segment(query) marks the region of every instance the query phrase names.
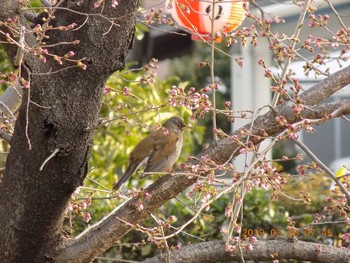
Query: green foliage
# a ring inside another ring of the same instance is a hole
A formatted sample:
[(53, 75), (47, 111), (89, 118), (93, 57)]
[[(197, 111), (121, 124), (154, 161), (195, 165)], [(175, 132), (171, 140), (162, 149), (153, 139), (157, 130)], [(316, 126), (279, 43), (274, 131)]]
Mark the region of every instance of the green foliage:
[(142, 40), (144, 38), (145, 34), (145, 32), (149, 32), (149, 28), (143, 24), (139, 22), (136, 23), (135, 39), (138, 40)]
[[(186, 161), (193, 149), (194, 142), (201, 143), (205, 128), (189, 121), (191, 115), (191, 111), (183, 107), (173, 107), (168, 104), (168, 96), (167, 91), (174, 84), (179, 82), (176, 78), (170, 78), (164, 81), (158, 80), (154, 83), (150, 83), (144, 81), (151, 72), (148, 67), (141, 71), (126, 70), (122, 72), (117, 72), (110, 78), (106, 84), (101, 113), (100, 125), (95, 132), (94, 143), (91, 154), (88, 177), (85, 181), (83, 190), (79, 194), (80, 198), (86, 197), (91, 192), (93, 196), (92, 203), (87, 210), (92, 216), (92, 222), (96, 222), (108, 213), (123, 200), (115, 198), (107, 198), (113, 196), (110, 190), (117, 179), (117, 174), (120, 176), (125, 170), (128, 163), (128, 156), (138, 142), (145, 137), (150, 132), (152, 128), (158, 128), (164, 120), (175, 115), (180, 116), (193, 128), (184, 132), (184, 146), (180, 157), (178, 163)], [(156, 178), (149, 178), (140, 180), (136, 172), (124, 186), (128, 189), (134, 187), (138, 189), (147, 185)], [(69, 230), (78, 232), (86, 227), (86, 224), (79, 216), (75, 222), (75, 228)]]
[[(4, 46), (0, 44), (0, 73), (4, 74), (13, 70), (12, 66), (5, 51), (3, 47)], [(9, 144), (6, 142), (2, 140), (1, 139), (0, 148), (0, 167), (4, 167), (7, 155), (7, 153), (9, 150)], [(0, 88), (1, 92), (6, 91), (4, 90), (8, 87), (4, 84), (0, 84)]]
[[(10, 61), (9, 60), (7, 55), (2, 44), (0, 44), (0, 73), (3, 74), (7, 73), (13, 70), (13, 68)], [(0, 83), (0, 87), (3, 92), (5, 90), (7, 86), (2, 83)]]
[[(142, 78), (142, 74), (128, 71), (119, 76), (113, 75), (107, 83), (107, 87), (111, 89), (110, 93), (106, 94), (101, 111), (102, 121), (106, 125), (101, 125), (96, 132), (95, 139), (90, 166), (92, 170), (89, 174), (89, 176), (99, 181), (102, 185), (111, 186), (115, 178), (115, 171), (120, 174), (125, 170), (128, 160), (128, 156), (136, 144), (150, 132), (152, 128), (159, 127), (164, 120), (175, 115), (182, 116), (187, 124), (189, 121), (190, 111), (184, 108), (175, 108), (168, 105), (167, 100), (167, 90), (176, 79), (170, 79), (163, 81), (158, 81), (154, 84), (148, 85), (142, 84), (138, 82), (134, 82), (134, 79)], [(195, 138), (192, 134), (196, 134), (196, 140), (202, 140), (199, 134), (203, 132), (203, 127), (194, 126), (191, 131), (185, 131), (183, 153), (180, 158), (180, 161), (185, 161), (192, 149), (193, 141)], [(144, 181), (136, 180), (139, 184), (138, 187), (144, 185)], [(122, 91), (126, 89), (126, 86), (128, 91)]]
[(8, 72), (12, 70), (12, 66), (3, 47), (4, 46), (0, 44), (0, 71), (1, 73)]

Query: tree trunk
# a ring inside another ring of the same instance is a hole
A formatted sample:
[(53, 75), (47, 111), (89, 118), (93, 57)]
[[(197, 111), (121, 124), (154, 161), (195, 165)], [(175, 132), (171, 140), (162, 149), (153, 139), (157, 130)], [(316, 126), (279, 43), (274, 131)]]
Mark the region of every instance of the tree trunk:
[[(49, 39), (45, 43), (50, 44), (80, 40), (80, 45), (55, 45), (47, 50), (52, 54), (63, 56), (72, 50), (75, 54), (74, 58), (85, 58), (82, 62), (88, 65), (86, 71), (79, 67), (65, 68), (77, 64), (64, 61), (62, 66), (49, 56), (46, 63), (41, 62), (31, 54), (25, 55), (22, 70), (30, 84), (30, 89), (25, 90), (14, 132), (4, 174), (0, 186), (0, 262), (44, 262), (54, 260), (55, 254), (63, 244), (64, 240), (61, 233), (61, 228), (67, 203), (72, 193), (84, 180), (94, 132), (98, 119), (104, 83), (112, 72), (123, 68), (126, 55), (133, 38), (135, 27), (135, 13), (139, 4), (138, 0), (129, 0), (119, 1), (117, 8), (113, 9), (107, 0), (104, 12), (100, 15), (101, 9), (93, 9), (94, 1), (66, 1), (55, 13), (54, 26), (67, 26), (74, 23), (81, 27), (75, 31), (48, 30)], [(19, 10), (10, 10), (0, 13), (2, 21), (6, 20), (6, 15), (15, 13)], [(4, 7), (9, 5), (12, 0), (4, 3)], [(74, 9), (74, 13), (66, 8)]]

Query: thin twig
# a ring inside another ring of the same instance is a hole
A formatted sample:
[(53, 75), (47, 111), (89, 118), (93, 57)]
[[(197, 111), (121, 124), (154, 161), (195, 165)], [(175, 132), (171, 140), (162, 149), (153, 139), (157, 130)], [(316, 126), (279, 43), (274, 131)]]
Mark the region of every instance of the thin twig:
[(333, 172), (316, 156), (305, 144), (300, 141), (296, 139), (293, 139), (293, 140), (298, 146), (300, 148), (319, 166), (323, 169), (325, 173), (331, 177), (331, 179), (335, 182), (342, 192), (346, 197), (348, 202), (350, 202), (350, 195), (346, 188), (344, 186), (339, 180)]
[[(254, 155), (252, 159), (249, 168), (245, 172), (243, 177), (245, 179), (240, 186), (240, 191), (239, 195), (241, 202), (237, 202), (235, 195), (232, 200), (235, 201), (233, 209), (231, 215), (227, 236), (227, 242), (229, 242), (233, 233), (234, 227), (237, 223), (239, 212), (241, 208), (246, 191), (246, 182), (249, 178), (249, 173), (254, 166), (259, 160), (261, 157)], [(309, 4), (310, 4), (311, 0), (306, 0), (302, 11), (299, 17), (292, 40), (291, 49), (294, 50), (303, 25), (308, 8)], [(288, 57), (284, 65), (281, 76), (281, 84), (287, 73), (288, 68), (291, 61), (291, 57)], [(278, 101), (280, 93), (276, 91), (274, 94), (271, 104), (273, 108), (277, 106)], [(256, 147), (258, 153), (260, 147), (260, 143)], [(254, 121), (254, 117), (252, 123), (252, 125)]]
[(342, 116), (343, 119), (349, 122), (350, 122), (350, 119), (345, 116)]
[[(304, 4), (303, 9), (300, 14), (299, 19), (296, 26), (295, 31), (293, 35), (293, 40), (291, 45), (291, 49), (294, 50), (296, 45), (298, 41), (296, 40), (298, 39), (302, 28), (304, 23), (306, 14), (311, 1), (312, 0), (306, 0)], [(291, 57), (288, 57), (286, 61), (282, 70), (281, 77), (281, 87), (282, 85), (283, 79), (285, 79), (289, 65), (291, 61)], [(274, 94), (271, 104), (274, 108), (276, 106), (279, 98), (280, 93), (276, 91)]]
[(211, 7), (212, 7), (211, 17), (209, 17), (211, 21), (211, 54), (210, 69), (211, 85), (212, 93), (213, 113), (212, 119), (213, 127), (213, 137), (214, 141), (217, 141), (218, 137), (216, 132), (217, 128), (216, 113), (216, 94), (215, 73), (215, 39), (214, 24), (215, 10), (215, 6), (216, 0), (214, 0)]
[[(29, 134), (29, 115), (30, 97), (30, 89), (31, 91), (30, 85), (28, 89), (28, 93), (26, 105), (26, 119), (25, 134), (27, 139), (29, 150), (33, 149), (32, 148), (31, 139), (30, 141)], [(25, 65), (23, 65), (26, 70), (27, 70), (28, 76), (28, 82), (30, 83), (31, 72), (30, 71)]]
[(0, 109), (5, 109), (5, 110), (11, 118), (12, 119), (16, 119), (16, 118), (12, 112), (6, 104), (1, 101), (0, 102)]
[(180, 227), (179, 227), (177, 231), (173, 232), (173, 233), (163, 237), (154, 237), (154, 239), (159, 240), (167, 239), (175, 236), (182, 232), (184, 228), (185, 228), (195, 220), (201, 214), (202, 210), (206, 208), (212, 203), (218, 199), (223, 195), (233, 190), (237, 185), (241, 183), (241, 180), (240, 180), (235, 183), (221, 192), (219, 193), (210, 200), (200, 206), (198, 210), (192, 218), (185, 223)]
[(347, 29), (347, 27), (343, 22), (341, 19), (339, 14), (329, 0), (326, 0), (326, 2), (327, 2), (329, 6), (332, 10), (336, 16), (341, 26), (345, 29)]
[(20, 67), (23, 60), (24, 54), (24, 50), (25, 50), (24, 46), (25, 40), (25, 28), (23, 25), (20, 30), (20, 34), (19, 43), (18, 41), (19, 46), (16, 53), (13, 63), (14, 66), (16, 67)]
[[(163, 220), (162, 220), (158, 218), (152, 214), (151, 213), (151, 217), (155, 220), (158, 225), (160, 229), (160, 231), (163, 237), (165, 236), (164, 229), (163, 224), (164, 226), (164, 224)], [(166, 239), (163, 239), (164, 244), (166, 251), (166, 263), (170, 263), (170, 251), (168, 243)]]
[(108, 189), (106, 190), (99, 189), (91, 187), (89, 187), (81, 186), (80, 189), (90, 190), (96, 192), (111, 193), (112, 191)]
[(47, 162), (55, 156), (59, 151), (59, 150), (57, 147), (50, 156), (46, 159), (44, 161), (41, 166), (40, 165), (39, 171), (42, 171)]
[(109, 192), (112, 192), (110, 189), (101, 184), (95, 180), (87, 176), (86, 178), (96, 184)]

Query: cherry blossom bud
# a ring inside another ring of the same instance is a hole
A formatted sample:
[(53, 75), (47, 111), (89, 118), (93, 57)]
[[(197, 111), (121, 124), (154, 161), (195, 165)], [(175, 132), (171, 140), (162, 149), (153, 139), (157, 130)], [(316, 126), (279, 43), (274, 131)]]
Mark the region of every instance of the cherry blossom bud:
[(99, 8), (101, 4), (101, 2), (100, 1), (96, 1), (94, 4), (94, 8)]
[(117, 4), (119, 4), (117, 0), (112, 0), (112, 5), (110, 5), (114, 8), (117, 8), (115, 7), (119, 5)]
[(347, 233), (342, 235), (342, 239), (346, 242), (350, 242), (350, 233)]
[(69, 29), (73, 29), (78, 25), (75, 23), (71, 23), (73, 24), (68, 25), (67, 28)]
[(84, 70), (88, 69), (87, 68), (87, 65), (83, 63), (80, 61), (78, 61), (77, 64), (77, 66)]
[(327, 197), (326, 201), (329, 203), (332, 203), (334, 201), (333, 197)]
[(62, 65), (63, 63), (61, 57), (60, 57), (56, 55), (53, 57), (54, 60), (58, 62), (59, 65)]
[(110, 87), (106, 85), (103, 90), (103, 93), (106, 94), (110, 93), (111, 89)]
[(247, 244), (245, 247), (247, 250), (252, 251), (253, 249), (253, 245), (251, 244)]
[(236, 247), (234, 245), (226, 244), (225, 251), (231, 252), (235, 252), (234, 251)]
[(267, 68), (266, 67), (264, 60), (261, 58), (258, 59), (258, 64), (262, 66), (263, 68)]
[(249, 241), (254, 243), (258, 241), (256, 237), (254, 236), (253, 236), (249, 238)]
[(129, 89), (126, 85), (123, 89), (123, 95), (126, 96), (130, 96), (130, 94), (131, 94)]
[(92, 218), (91, 217), (90, 213), (86, 212), (83, 214), (84, 221), (88, 223), (89, 222), (90, 222)]
[(68, 53), (64, 55), (65, 58), (69, 58), (75, 55), (76, 54), (72, 51), (69, 51)]

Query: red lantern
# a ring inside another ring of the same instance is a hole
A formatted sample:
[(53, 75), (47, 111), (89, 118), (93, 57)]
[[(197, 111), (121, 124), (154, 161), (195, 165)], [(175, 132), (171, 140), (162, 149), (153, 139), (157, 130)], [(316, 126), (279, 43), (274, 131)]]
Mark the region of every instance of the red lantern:
[[(211, 38), (212, 20), (214, 21), (214, 33), (218, 33), (222, 32), (229, 33), (236, 29), (241, 24), (245, 17), (245, 11), (243, 7), (244, 4), (248, 5), (249, 4), (242, 1), (238, 1), (233, 0), (229, 1), (226, 0), (222, 1), (218, 1), (213, 4), (214, 0), (168, 0), (169, 11), (176, 22), (182, 27), (192, 32), (192, 39), (203, 39), (208, 40)], [(220, 41), (220, 37), (215, 40)], [(214, 13), (213, 19), (210, 19)], [(214, 12), (212, 11), (214, 6)]]

